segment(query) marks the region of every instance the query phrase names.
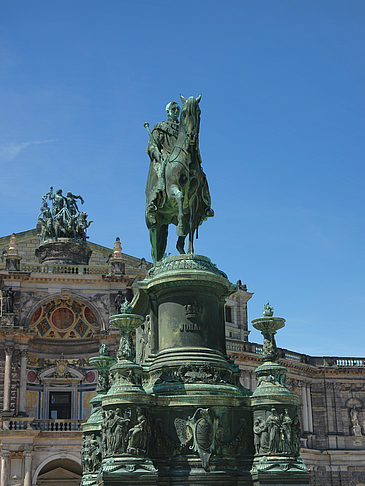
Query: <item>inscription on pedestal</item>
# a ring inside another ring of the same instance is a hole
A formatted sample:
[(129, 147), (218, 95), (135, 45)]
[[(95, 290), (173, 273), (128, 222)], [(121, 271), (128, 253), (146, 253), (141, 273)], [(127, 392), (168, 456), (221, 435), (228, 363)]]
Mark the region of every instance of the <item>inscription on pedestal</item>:
[(180, 328), (180, 332), (195, 332), (200, 331), (200, 327), (199, 324), (191, 322), (187, 322), (189, 323), (183, 323)]

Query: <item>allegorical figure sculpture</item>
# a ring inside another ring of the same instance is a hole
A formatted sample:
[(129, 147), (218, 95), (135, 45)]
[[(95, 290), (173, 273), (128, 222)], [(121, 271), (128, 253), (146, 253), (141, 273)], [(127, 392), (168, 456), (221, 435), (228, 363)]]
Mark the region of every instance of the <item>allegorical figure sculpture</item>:
[(101, 460), (101, 456), (100, 443), (97, 437), (93, 434), (90, 436), (85, 436), (83, 439), (81, 453), (82, 460), (83, 466), (84, 471), (88, 473), (92, 473), (97, 471), (100, 465)]
[(154, 262), (161, 260), (166, 248), (169, 223), (176, 225), (178, 238), (176, 247), (180, 253), (185, 253), (184, 246), (186, 236), (189, 235), (188, 253), (194, 253), (193, 240), (198, 231), (198, 227), (209, 217), (214, 215), (211, 205), (211, 200), (207, 180), (201, 166), (202, 162), (199, 149), (200, 110), (199, 105), (201, 95), (197, 98), (191, 97), (187, 100), (181, 96), (183, 105), (179, 122), (180, 107), (176, 102), (172, 101), (166, 106), (167, 120), (156, 124), (150, 133), (148, 122), (144, 124), (149, 131), (150, 137), (146, 150), (150, 158), (150, 165), (146, 189), (146, 222), (149, 232), (152, 251), (152, 257)]
[[(40, 231), (39, 235), (42, 241), (50, 239), (57, 239), (61, 237), (82, 241), (87, 241), (86, 231), (92, 222), (87, 220), (87, 213), (80, 212), (76, 200), (79, 199), (82, 205), (84, 201), (80, 195), (74, 195), (69, 191), (65, 197), (62, 193), (62, 189), (58, 189), (54, 194), (51, 186), (49, 193), (42, 197), (42, 203), (38, 220), (40, 227)], [(52, 202), (52, 211), (49, 206), (48, 201)]]
[(271, 408), (271, 412), (267, 418), (266, 422), (268, 430), (269, 438), (269, 453), (278, 453), (280, 449), (280, 433), (281, 429), (280, 418), (275, 408)]
[(282, 451), (285, 452), (290, 453), (291, 451), (292, 437), (292, 424), (293, 422), (289, 414), (287, 409), (285, 409), (285, 411), (284, 415), (282, 419), (281, 427)]
[(137, 416), (137, 423), (129, 430), (128, 435), (128, 439), (127, 452), (133, 455), (143, 455), (146, 453), (147, 447), (148, 438), (147, 421), (146, 417), (141, 413)]
[(14, 313), (14, 300), (15, 294), (11, 287), (10, 289), (3, 290), (3, 296), (2, 294), (3, 300), (3, 312), (11, 314)]
[(117, 407), (111, 431), (111, 447), (112, 453), (117, 454), (126, 453), (128, 431), (130, 424), (130, 409), (125, 410), (123, 414), (121, 409)]

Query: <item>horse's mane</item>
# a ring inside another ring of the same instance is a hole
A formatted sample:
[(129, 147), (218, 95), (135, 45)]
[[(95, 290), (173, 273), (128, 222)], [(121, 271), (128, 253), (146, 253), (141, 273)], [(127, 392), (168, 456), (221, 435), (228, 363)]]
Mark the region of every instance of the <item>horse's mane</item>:
[[(199, 116), (201, 112), (198, 102), (192, 95), (183, 105), (181, 113), (181, 115), (186, 114), (187, 118), (194, 117), (195, 119), (195, 125), (198, 126), (198, 132), (199, 130)], [(183, 118), (184, 117), (180, 116), (180, 130), (184, 130), (186, 133), (186, 128), (184, 124), (185, 123), (182, 123)]]

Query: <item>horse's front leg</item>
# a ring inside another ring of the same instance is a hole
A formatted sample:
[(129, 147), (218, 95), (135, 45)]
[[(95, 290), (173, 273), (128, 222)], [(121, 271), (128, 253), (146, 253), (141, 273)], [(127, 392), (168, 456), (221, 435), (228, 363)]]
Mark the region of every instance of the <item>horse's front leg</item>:
[(188, 251), (189, 254), (193, 254), (194, 252), (194, 247), (193, 243), (194, 239), (194, 234), (195, 232), (192, 228), (189, 232), (189, 236)]
[(185, 244), (185, 236), (179, 236), (177, 241), (176, 248), (180, 254), (185, 254), (184, 246)]
[(181, 190), (176, 185), (172, 185), (170, 189), (170, 193), (172, 198), (176, 201), (178, 208), (178, 217), (177, 234), (179, 237), (186, 236), (186, 234), (184, 231), (183, 216), (184, 218), (183, 210), (184, 196)]

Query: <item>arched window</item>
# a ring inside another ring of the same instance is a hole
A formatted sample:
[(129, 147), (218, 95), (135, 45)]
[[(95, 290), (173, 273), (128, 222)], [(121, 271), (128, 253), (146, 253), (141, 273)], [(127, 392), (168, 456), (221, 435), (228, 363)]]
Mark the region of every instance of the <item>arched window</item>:
[(40, 306), (33, 314), (30, 321), (30, 328), (34, 329), (40, 337), (54, 339), (83, 339), (92, 337), (95, 331), (97, 331), (100, 327), (94, 312), (84, 303), (68, 297), (59, 297), (49, 301)]

